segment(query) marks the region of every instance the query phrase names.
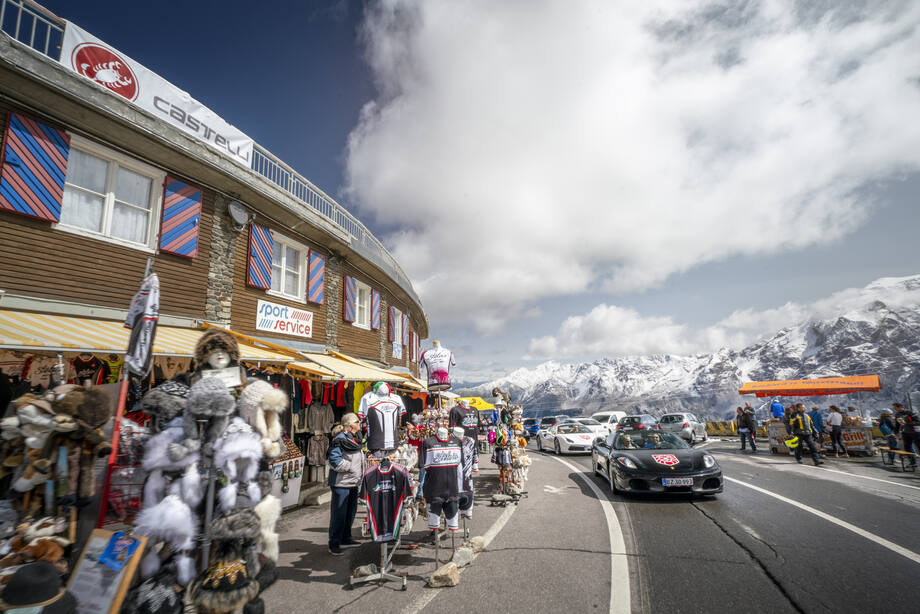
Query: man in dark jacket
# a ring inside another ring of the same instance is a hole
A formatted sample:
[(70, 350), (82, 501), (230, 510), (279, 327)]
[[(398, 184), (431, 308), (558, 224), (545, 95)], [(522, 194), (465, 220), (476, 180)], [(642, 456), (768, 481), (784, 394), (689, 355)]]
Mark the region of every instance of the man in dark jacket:
[(797, 437), (799, 441), (798, 445), (794, 449), (797, 463), (802, 463), (803, 447), (807, 445), (816, 467), (824, 463), (820, 459), (818, 451), (813, 440), (814, 425), (806, 412), (803, 404), (799, 404), (793, 408), (792, 416), (789, 421), (789, 425), (792, 430), (792, 434)]
[[(896, 413), (896, 420), (903, 443), (903, 449), (909, 452), (920, 453), (920, 417), (916, 412), (907, 409), (900, 403), (893, 403), (893, 407)], [(916, 456), (910, 458), (911, 466), (916, 466), (917, 463)]]
[(746, 441), (750, 441), (751, 452), (756, 454), (756, 445), (755, 441), (756, 427), (756, 422), (754, 419), (753, 409), (748, 406), (743, 409), (742, 415), (739, 418), (739, 430), (741, 437), (741, 449), (744, 450)]
[(358, 490), (364, 471), (365, 466), (362, 445), (355, 437), (360, 430), (359, 417), (353, 413), (346, 413), (341, 420), (341, 426), (333, 430), (341, 429), (334, 436), (328, 452), (330, 471), (328, 482), (332, 492), (332, 498), (330, 506), (329, 552), (335, 556), (343, 555), (342, 548), (351, 548), (360, 545), (352, 538), (351, 529), (356, 514), (358, 501)]

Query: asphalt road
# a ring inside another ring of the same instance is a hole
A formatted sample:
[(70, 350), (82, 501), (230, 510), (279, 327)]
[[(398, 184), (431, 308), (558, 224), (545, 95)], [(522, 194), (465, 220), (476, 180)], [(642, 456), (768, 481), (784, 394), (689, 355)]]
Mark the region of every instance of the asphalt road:
[[(324, 538), (329, 516), (327, 505), (283, 515), (279, 528), (282, 534), (281, 581), (266, 592), (266, 612), (299, 611), (307, 606), (331, 612), (479, 613), (512, 612), (608, 612), (626, 604), (631, 612), (829, 612), (920, 611), (917, 583), (920, 574), (920, 476), (883, 468), (878, 457), (861, 461), (829, 461), (821, 468), (762, 452), (756, 456), (739, 454), (736, 442), (711, 442), (709, 446), (729, 479), (721, 496), (702, 499), (678, 495), (665, 497), (612, 495), (605, 479), (592, 475), (590, 456), (557, 456), (533, 451), (527, 497), (517, 506), (491, 507), (488, 500), (496, 475), (484, 458), (471, 534), (488, 536), (490, 546), (463, 573), (459, 586), (446, 589), (428, 589), (423, 582), (435, 565), (432, 550), (401, 551), (394, 560), (397, 570), (409, 574), (409, 591), (403, 592), (394, 584), (345, 587), (350, 569), (376, 559), (376, 546), (369, 543), (335, 560), (325, 552)], [(622, 536), (620, 551), (611, 552), (611, 533), (605, 506)], [(423, 520), (408, 541), (424, 533)]]

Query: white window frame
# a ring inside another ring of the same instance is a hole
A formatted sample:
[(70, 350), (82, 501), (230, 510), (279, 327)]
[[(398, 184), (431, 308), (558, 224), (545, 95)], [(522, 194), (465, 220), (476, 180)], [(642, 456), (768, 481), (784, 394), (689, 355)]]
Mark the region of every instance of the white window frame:
[(397, 344), (402, 345), (402, 319), (403, 313), (399, 309), (394, 306), (393, 308), (394, 318), (394, 328), (393, 343)]
[[(306, 280), (308, 276), (308, 271), (307, 271), (309, 248), (302, 244), (289, 238), (275, 231), (270, 230), (273, 240), (272, 251), (281, 246), (285, 248), (289, 247), (300, 252), (300, 270), (296, 293), (296, 295), (288, 294), (283, 291), (284, 285), (284, 279), (281, 280), (281, 286), (282, 290), (277, 291), (270, 288), (265, 292), (269, 295), (304, 304), (307, 304), (306, 295)], [(286, 266), (286, 248), (282, 252), (282, 277)], [(274, 266), (272, 266), (272, 274), (273, 276)]]
[[(371, 292), (370, 286), (356, 279), (355, 314), (355, 320), (352, 324), (357, 327), (366, 330), (370, 330)], [(362, 292), (366, 295), (366, 299), (363, 312), (361, 298)]]
[(151, 180), (150, 199), (151, 207), (146, 242), (137, 243), (84, 228), (59, 222), (52, 225), (54, 229), (103, 241), (150, 253), (156, 253), (160, 227), (160, 214), (166, 173), (163, 171), (75, 134), (70, 134), (71, 140), (70, 147), (102, 159), (109, 163), (107, 170), (102, 227), (108, 229), (114, 208), (114, 184), (117, 173), (111, 163), (147, 177)]

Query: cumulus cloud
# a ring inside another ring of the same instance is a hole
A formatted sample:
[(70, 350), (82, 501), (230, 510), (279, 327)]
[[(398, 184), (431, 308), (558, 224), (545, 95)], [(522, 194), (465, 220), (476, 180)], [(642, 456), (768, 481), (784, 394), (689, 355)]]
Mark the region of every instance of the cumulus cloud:
[(555, 334), (531, 339), (526, 358), (531, 359), (661, 354), (690, 354), (714, 351), (724, 347), (739, 349), (787, 327), (810, 321), (823, 320), (840, 316), (863, 318), (868, 307), (877, 302), (891, 310), (908, 309), (915, 310), (920, 301), (920, 276), (881, 279), (863, 288), (849, 288), (808, 304), (789, 302), (780, 306), (764, 310), (740, 309), (711, 325), (696, 331), (669, 318), (644, 316), (635, 310), (602, 304), (583, 315), (571, 316), (564, 320)]
[[(642, 291), (698, 264), (742, 254), (760, 254), (834, 240), (857, 228), (874, 207), (859, 187), (920, 169), (920, 124), (911, 120), (920, 104), (916, 58), (920, 49), (920, 2), (842, 2), (776, 0), (740, 3), (654, 1), (627, 3), (551, 0), (525, 2), (389, 0), (370, 4), (362, 30), (368, 58), (380, 94), (364, 108), (346, 147), (346, 195), (383, 232), (384, 240), (412, 278), (433, 321), (470, 322), (482, 332), (498, 331), (509, 319), (525, 317), (541, 299), (599, 290), (612, 293)], [(629, 326), (642, 317), (609, 305), (582, 317), (585, 324), (616, 319)]]

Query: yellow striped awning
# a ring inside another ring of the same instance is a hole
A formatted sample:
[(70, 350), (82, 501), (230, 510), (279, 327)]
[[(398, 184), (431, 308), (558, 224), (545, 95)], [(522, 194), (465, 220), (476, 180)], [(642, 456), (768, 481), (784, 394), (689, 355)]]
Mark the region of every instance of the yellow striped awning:
[(335, 353), (335, 355), (303, 352), (304, 360), (292, 362), (287, 365), (287, 370), (316, 376), (330, 380), (373, 382), (381, 381), (402, 383), (406, 381), (404, 377), (387, 371), (343, 354)]
[[(40, 351), (63, 352), (73, 352), (126, 353), (131, 330), (124, 328), (123, 322), (49, 314), (0, 310), (0, 348)], [(157, 326), (153, 355), (193, 357), (195, 346), (203, 331), (198, 329), (163, 326)], [(241, 359), (250, 361), (285, 362), (292, 360), (289, 354), (258, 347), (241, 341), (239, 345)]]

